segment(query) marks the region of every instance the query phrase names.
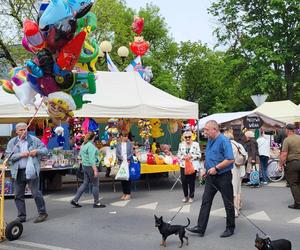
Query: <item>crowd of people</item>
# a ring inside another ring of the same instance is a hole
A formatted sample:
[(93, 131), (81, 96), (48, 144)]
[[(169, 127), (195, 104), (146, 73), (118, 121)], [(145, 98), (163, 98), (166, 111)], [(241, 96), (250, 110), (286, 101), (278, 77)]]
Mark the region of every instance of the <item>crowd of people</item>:
[[(195, 183), (197, 175), (205, 179), (205, 186), (198, 218), (196, 226), (187, 229), (191, 232), (196, 233), (200, 236), (204, 236), (207, 226), (212, 203), (216, 193), (220, 191), (224, 203), (226, 214), (226, 228), (220, 237), (230, 237), (235, 231), (235, 217), (239, 217), (241, 206), (241, 189), (242, 179), (250, 173), (255, 167), (261, 171), (261, 184), (268, 184), (267, 167), (270, 155), (270, 137), (262, 131), (257, 141), (253, 131), (245, 131), (244, 143), (237, 142), (231, 130), (220, 131), (220, 127), (216, 121), (212, 120), (205, 123), (204, 134), (208, 138), (205, 153), (205, 158), (203, 160), (199, 143), (192, 140), (192, 132), (188, 130), (182, 134), (182, 140), (179, 146), (177, 155), (179, 160), (184, 203), (192, 203), (195, 195)], [(25, 187), (27, 183), (34, 197), (39, 216), (33, 221), (37, 223), (45, 221), (48, 215), (43, 197), (39, 187), (40, 157), (47, 154), (47, 149), (39, 139), (27, 133), (27, 123), (17, 123), (16, 128), (16, 136), (9, 141), (6, 151), (6, 157), (9, 161), (12, 177), (15, 181), (15, 202), (18, 213), (17, 217), (21, 223), (26, 221), (25, 195)], [(295, 133), (296, 126), (288, 124), (285, 129), (286, 138), (282, 142), (280, 161), (280, 168), (285, 170), (287, 181), (289, 184), (295, 202), (287, 207), (300, 210), (300, 136)], [(90, 131), (86, 136), (83, 144), (80, 150), (84, 179), (71, 203), (75, 207), (81, 207), (79, 199), (88, 186), (92, 184), (92, 192), (94, 199), (93, 208), (103, 208), (107, 206), (99, 202), (99, 151), (94, 142), (95, 134)], [(128, 132), (122, 132), (116, 147), (117, 160), (119, 165), (124, 161), (129, 161), (134, 153), (132, 142), (128, 138)], [(122, 200), (131, 200), (131, 182), (125, 180), (121, 182), (123, 191)], [(202, 166), (199, 161), (205, 162)]]

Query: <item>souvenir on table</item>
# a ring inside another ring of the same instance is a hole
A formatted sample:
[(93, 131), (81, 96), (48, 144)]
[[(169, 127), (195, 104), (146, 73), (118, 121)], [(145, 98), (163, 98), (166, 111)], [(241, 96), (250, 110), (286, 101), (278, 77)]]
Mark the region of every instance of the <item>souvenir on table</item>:
[(64, 145), (65, 141), (64, 134), (64, 128), (60, 126), (59, 126), (55, 128), (54, 131), (57, 136), (57, 142), (60, 147)]

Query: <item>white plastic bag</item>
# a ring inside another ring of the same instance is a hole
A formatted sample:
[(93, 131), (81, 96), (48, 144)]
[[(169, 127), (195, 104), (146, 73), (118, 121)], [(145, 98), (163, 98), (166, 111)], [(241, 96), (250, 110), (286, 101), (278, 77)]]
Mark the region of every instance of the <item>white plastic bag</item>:
[(35, 167), (33, 162), (33, 158), (32, 157), (28, 157), (27, 163), (26, 166), (26, 179), (30, 180), (33, 179), (37, 178), (37, 175)]
[(127, 160), (123, 160), (121, 164), (118, 172), (115, 178), (117, 180), (129, 180), (129, 166)]

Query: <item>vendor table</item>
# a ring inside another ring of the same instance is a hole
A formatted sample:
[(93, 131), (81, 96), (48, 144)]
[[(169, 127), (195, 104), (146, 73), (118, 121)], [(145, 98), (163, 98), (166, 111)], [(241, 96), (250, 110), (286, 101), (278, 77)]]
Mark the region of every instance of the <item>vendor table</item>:
[(72, 171), (73, 167), (71, 166), (69, 167), (65, 167), (45, 168), (41, 168), (40, 171), (40, 188), (42, 192), (45, 190), (49, 189), (54, 190), (60, 190), (62, 187), (62, 176)]
[(170, 190), (171, 192), (179, 181), (181, 184), (180, 175), (176, 175), (176, 172), (180, 171), (180, 166), (178, 165), (173, 164), (169, 165), (157, 165), (141, 164), (141, 174), (146, 174), (146, 180), (148, 187), (149, 192), (150, 190), (150, 185), (149, 176), (148, 174), (160, 173), (169, 172), (174, 178), (174, 183)]

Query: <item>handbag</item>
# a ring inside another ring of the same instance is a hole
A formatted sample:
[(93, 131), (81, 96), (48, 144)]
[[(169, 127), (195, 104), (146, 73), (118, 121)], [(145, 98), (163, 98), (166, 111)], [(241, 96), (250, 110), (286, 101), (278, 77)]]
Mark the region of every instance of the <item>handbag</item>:
[(191, 161), (192, 160), (186, 159), (185, 160), (185, 175), (190, 175), (195, 173), (195, 169)]
[(27, 161), (25, 173), (26, 173), (26, 179), (30, 180), (33, 179), (37, 178), (37, 175), (35, 167), (33, 162), (33, 158), (32, 157), (28, 157), (28, 160)]
[(237, 151), (237, 156), (236, 154), (235, 162), (234, 162), (237, 167), (241, 167), (239, 166), (245, 165), (246, 161), (247, 160), (246, 155), (242, 154), (241, 149), (240, 147), (233, 142), (231, 143), (236, 147)]
[(121, 164), (118, 172), (115, 178), (117, 180), (124, 180), (128, 181), (129, 179), (129, 166), (127, 160), (123, 160)]
[(134, 181), (140, 179), (140, 175), (141, 167), (140, 163), (136, 157), (132, 157), (129, 164), (129, 180), (130, 180)]

